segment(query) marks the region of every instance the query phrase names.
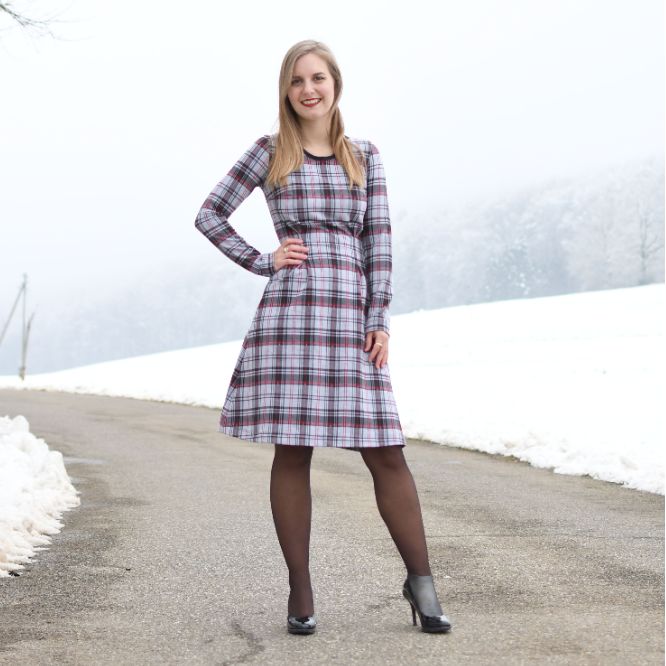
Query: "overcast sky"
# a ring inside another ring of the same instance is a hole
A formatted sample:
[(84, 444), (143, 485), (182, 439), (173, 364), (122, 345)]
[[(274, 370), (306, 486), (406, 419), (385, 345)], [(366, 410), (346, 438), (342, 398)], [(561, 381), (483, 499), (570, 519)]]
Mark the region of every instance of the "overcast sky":
[[(30, 275), (32, 304), (53, 302), (55, 290), (66, 290), (68, 300), (119, 287), (149, 269), (177, 262), (188, 266), (216, 251), (194, 228), (194, 217), (210, 190), (257, 137), (277, 129), (277, 82), (282, 56), (294, 42), (308, 38), (324, 41), (335, 52), (345, 81), (341, 107), (348, 136), (371, 139), (383, 153), (392, 212), (435, 211), (463, 201), (492, 196), (558, 176), (574, 176), (587, 170), (664, 153), (663, 2), (656, 0), (460, 0), (445, 2), (417, 1), (257, 2), (87, 0), (15, 2), (13, 8), (38, 15), (55, 11), (62, 22), (53, 27), (59, 38), (31, 37), (17, 28), (0, 31), (0, 69), (2, 76), (0, 172), (0, 325), (4, 320), (24, 271)], [(263, 252), (278, 246), (263, 196), (258, 189), (231, 218), (235, 228)]]

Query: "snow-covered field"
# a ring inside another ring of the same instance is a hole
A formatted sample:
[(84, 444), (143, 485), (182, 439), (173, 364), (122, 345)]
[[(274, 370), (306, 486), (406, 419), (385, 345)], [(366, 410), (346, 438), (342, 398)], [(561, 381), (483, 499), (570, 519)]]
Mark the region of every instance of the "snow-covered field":
[[(389, 367), (403, 427), (408, 437), (425, 439), (442, 444), (515, 457), (537, 467), (550, 468), (556, 473), (584, 475), (664, 495), (664, 365), (663, 360), (664, 284), (462, 306), (392, 316)], [(0, 387), (54, 390), (167, 401), (221, 408), (242, 340), (121, 360), (28, 377), (24, 382), (14, 377), (0, 376)]]

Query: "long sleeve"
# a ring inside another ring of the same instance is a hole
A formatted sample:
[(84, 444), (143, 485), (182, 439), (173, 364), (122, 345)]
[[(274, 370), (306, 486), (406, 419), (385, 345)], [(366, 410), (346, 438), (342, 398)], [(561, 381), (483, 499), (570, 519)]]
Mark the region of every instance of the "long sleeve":
[(195, 227), (202, 233), (222, 252), (233, 261), (249, 271), (259, 275), (270, 277), (275, 271), (273, 262), (275, 253), (261, 253), (240, 236), (228, 221), (230, 216), (251, 193), (255, 188), (263, 183), (268, 171), (269, 163), (268, 138), (265, 134), (253, 143), (208, 196), (196, 217)]
[(365, 333), (376, 330), (382, 330), (389, 333), (390, 325), (389, 305), (392, 298), (392, 249), (391, 226), (385, 174), (381, 156), (374, 144), (370, 143), (371, 151), (368, 162), (367, 173), (367, 208), (365, 213), (363, 230), (361, 236), (363, 247), (365, 274), (368, 286), (368, 303), (366, 309), (366, 318)]

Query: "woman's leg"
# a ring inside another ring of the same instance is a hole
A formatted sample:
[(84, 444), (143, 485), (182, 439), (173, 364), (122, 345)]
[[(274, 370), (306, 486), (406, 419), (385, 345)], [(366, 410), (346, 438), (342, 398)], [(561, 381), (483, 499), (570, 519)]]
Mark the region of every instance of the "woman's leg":
[(278, 539), (289, 571), (290, 592), (288, 606), (288, 613), (299, 617), (314, 614), (313, 594), (310, 581), (309, 562), (309, 552), (312, 504), (310, 482), (310, 466), (313, 450), (313, 446), (275, 445), (275, 451), (271, 474), (270, 501)]
[(398, 549), (407, 569), (407, 582), (421, 612), (428, 616), (441, 616), (443, 612), (437, 596), (430, 568), (421, 509), (415, 483), (404, 456), (402, 447), (396, 446), (361, 449), (362, 456), (373, 477), (378, 508)]
[(377, 503), (380, 514), (387, 526), (407, 569), (408, 574), (419, 575), (431, 575), (423, 522), (420, 504), (414, 480), (405, 460), (401, 446), (386, 446), (382, 447), (361, 449), (362, 456), (372, 475)]

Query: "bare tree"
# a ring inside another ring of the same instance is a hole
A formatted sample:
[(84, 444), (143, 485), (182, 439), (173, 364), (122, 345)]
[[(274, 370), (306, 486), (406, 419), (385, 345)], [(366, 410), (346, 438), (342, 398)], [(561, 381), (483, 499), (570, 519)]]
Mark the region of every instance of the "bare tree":
[(55, 37), (51, 29), (52, 24), (59, 22), (54, 15), (49, 17), (43, 18), (32, 17), (14, 9), (13, 7), (15, 3), (11, 2), (0, 2), (0, 16), (5, 16), (9, 18), (11, 23), (14, 23), (27, 30), (35, 33), (39, 36), (48, 35)]

